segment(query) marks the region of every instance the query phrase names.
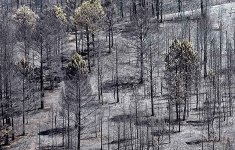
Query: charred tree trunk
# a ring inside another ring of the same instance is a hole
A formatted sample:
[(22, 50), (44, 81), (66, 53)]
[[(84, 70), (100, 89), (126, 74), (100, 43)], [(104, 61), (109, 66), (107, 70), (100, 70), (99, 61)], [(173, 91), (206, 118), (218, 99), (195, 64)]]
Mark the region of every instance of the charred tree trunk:
[(151, 112), (152, 114), (150, 115), (154, 116), (154, 96), (153, 93), (154, 95), (153, 86), (153, 69), (152, 54), (152, 50), (150, 45), (150, 91), (151, 105)]
[(118, 49), (116, 46), (116, 87), (117, 101), (118, 104), (119, 100), (119, 84), (118, 71), (118, 51), (117, 53)]
[(44, 93), (44, 88), (43, 73), (43, 39), (41, 34), (41, 36), (40, 45), (41, 43), (40, 48), (40, 54), (41, 58), (40, 65), (40, 84), (41, 98), (41, 104), (40, 108), (43, 109), (44, 107), (44, 99), (43, 101)]
[(90, 42), (89, 38), (90, 40), (89, 35), (89, 30), (87, 25), (86, 27), (86, 34), (87, 42), (87, 46), (88, 60), (88, 66), (89, 72), (91, 72), (91, 68), (90, 59)]
[(141, 71), (140, 76), (140, 84), (144, 83), (143, 82), (144, 70), (144, 58), (143, 54), (144, 56), (143, 51), (143, 34), (141, 30), (140, 41), (140, 61), (141, 65), (140, 68), (141, 66), (140, 71)]
[(178, 0), (178, 12), (181, 12), (182, 7), (181, 9), (182, 5), (182, 1), (180, 0)]

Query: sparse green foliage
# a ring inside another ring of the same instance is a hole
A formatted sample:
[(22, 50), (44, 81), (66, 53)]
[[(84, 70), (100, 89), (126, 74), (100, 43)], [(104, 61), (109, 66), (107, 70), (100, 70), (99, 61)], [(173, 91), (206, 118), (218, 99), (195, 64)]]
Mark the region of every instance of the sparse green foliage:
[(194, 76), (196, 72), (197, 62), (197, 54), (192, 47), (191, 43), (187, 41), (181, 41), (175, 40), (170, 47), (170, 50), (165, 59), (166, 67), (165, 75), (167, 88), (168, 92), (168, 97), (169, 101), (171, 104), (175, 104), (176, 114), (176, 118), (179, 122), (179, 132), (180, 130), (180, 118), (181, 104), (184, 104), (184, 108), (183, 119), (185, 119), (186, 110), (187, 102), (189, 95), (190, 88), (193, 82)]
[(34, 27), (35, 27), (37, 19), (38, 19), (38, 15), (31, 10), (28, 6), (23, 6), (19, 8), (13, 16), (13, 19), (18, 23), (23, 26)]
[(23, 69), (24, 68), (28, 68), (29, 66), (29, 61), (28, 63), (25, 59), (21, 59), (20, 63)]
[(17, 64), (19, 64), (20, 72), (25, 76), (27, 76), (30, 71), (32, 71), (32, 67), (30, 66), (29, 62), (24, 59), (20, 59), (22, 60)]
[(99, 0), (90, 0), (83, 2), (82, 5), (75, 10), (75, 17), (74, 17), (76, 25), (77, 24), (81, 24), (83, 26), (87, 26), (91, 29), (94, 30), (98, 29), (97, 28), (96, 24), (103, 18), (104, 14), (103, 7), (101, 5), (101, 1)]
[(197, 54), (193, 49), (191, 43), (187, 41), (181, 41), (175, 40), (170, 47), (170, 51), (167, 55), (165, 60), (167, 69), (171, 70), (175, 70), (177, 68), (182, 70), (182, 69), (186, 71), (185, 68), (188, 71), (196, 64), (197, 60)]
[(178, 101), (181, 94), (182, 96), (183, 90), (185, 90), (185, 84), (182, 82), (185, 82), (192, 83), (187, 81), (191, 80), (193, 78), (193, 74), (195, 73), (197, 65), (198, 65), (197, 60), (197, 54), (192, 47), (191, 43), (187, 41), (181, 41), (175, 40), (170, 47), (170, 50), (165, 59), (166, 67), (166, 73), (171, 78), (167, 78), (167, 82), (169, 86), (171, 85), (173, 91), (171, 91), (177, 95), (176, 100), (177, 98)]
[(67, 20), (66, 15), (61, 6), (58, 5), (54, 5), (53, 10), (54, 13), (57, 19), (63, 23), (67, 23)]
[(74, 75), (79, 72), (82, 73), (86, 73), (87, 71), (87, 66), (85, 60), (82, 59), (82, 56), (77, 53), (75, 53), (72, 57), (69, 64), (68, 63), (68, 67), (67, 70), (68, 68), (68, 73), (72, 75)]

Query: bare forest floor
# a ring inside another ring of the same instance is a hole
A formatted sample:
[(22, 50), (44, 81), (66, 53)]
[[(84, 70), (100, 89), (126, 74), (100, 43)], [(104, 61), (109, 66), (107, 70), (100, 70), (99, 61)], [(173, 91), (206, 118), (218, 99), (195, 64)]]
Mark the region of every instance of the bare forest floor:
[[(45, 104), (45, 108), (42, 110), (36, 110), (25, 115), (27, 119), (26, 124), (26, 135), (24, 136), (20, 136), (16, 137), (16, 140), (8, 147), (9, 149), (20, 150), (33, 150), (41, 148), (45, 148), (49, 146), (49, 150), (50, 149), (50, 145), (58, 145), (55, 143), (53, 144), (54, 141), (60, 142), (61, 136), (56, 135), (52, 141), (51, 137), (52, 135), (50, 131), (52, 127), (52, 116), (57, 117), (58, 123), (58, 128), (60, 125), (60, 118), (61, 118), (59, 113), (61, 110), (60, 104), (61, 98), (61, 93), (63, 86), (63, 82), (61, 82), (59, 87), (55, 89), (52, 91), (46, 91), (45, 94), (44, 100)], [(22, 126), (22, 117), (20, 117), (15, 121), (17, 121), (19, 126)], [(43, 135), (43, 134), (42, 131), (49, 131)], [(42, 133), (42, 135), (39, 136), (39, 133)]]

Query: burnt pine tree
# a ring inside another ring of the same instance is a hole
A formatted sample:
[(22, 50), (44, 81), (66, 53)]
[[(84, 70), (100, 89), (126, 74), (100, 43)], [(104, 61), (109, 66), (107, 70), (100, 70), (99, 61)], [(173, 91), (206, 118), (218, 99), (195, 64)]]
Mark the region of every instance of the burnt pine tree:
[[(68, 105), (72, 105), (70, 104), (76, 105), (75, 113), (74, 113), (76, 117), (76, 126), (78, 127), (77, 138), (77, 149), (80, 150), (80, 145), (81, 127), (81, 84), (81, 80), (84, 80), (83, 77), (86, 72), (87, 72), (86, 63), (78, 53), (75, 53), (72, 57), (70, 63), (69, 63), (66, 71), (67, 81), (65, 82), (66, 84), (66, 90), (65, 88), (67, 103)], [(68, 113), (68, 118), (70, 117)], [(68, 124), (68, 129), (70, 128)], [(68, 111), (70, 111), (69, 109), (68, 107)], [(69, 145), (69, 140), (68, 143)], [(74, 93), (76, 94), (73, 94)], [(68, 137), (69, 139), (69, 136)]]
[(192, 81), (193, 78), (196, 70), (197, 62), (197, 54), (192, 47), (191, 43), (187, 41), (181, 41), (175, 40), (170, 47), (170, 51), (166, 55), (165, 60), (166, 64), (165, 69), (166, 69), (165, 73), (165, 77), (167, 86), (168, 93), (168, 97), (171, 101), (172, 104), (175, 104), (176, 118), (179, 124), (179, 132), (180, 130), (180, 119), (181, 113), (180, 115), (182, 103), (184, 107), (183, 115), (183, 119), (185, 119), (185, 116), (189, 93)]
[[(91, 86), (89, 82), (89, 76), (87, 66), (85, 61), (78, 53), (74, 53), (76, 54), (73, 54), (69, 64), (66, 70), (65, 91), (65, 97), (66, 105), (62, 108), (67, 109), (68, 113), (68, 119), (72, 116), (74, 116), (74, 123), (75, 127), (77, 130), (77, 138), (70, 139), (72, 140), (76, 140), (77, 146), (76, 146), (78, 150), (82, 149), (81, 148), (80, 143), (81, 139), (82, 131), (87, 129), (91, 124), (93, 116), (97, 109), (98, 111), (100, 106), (98, 101), (95, 101), (95, 98), (92, 92)], [(68, 129), (70, 129), (70, 125), (68, 125)], [(89, 106), (94, 105), (94, 108)], [(68, 137), (69, 139), (69, 134)], [(68, 143), (69, 145), (69, 140)]]
[(91, 71), (90, 54), (90, 33), (92, 33), (92, 38), (94, 43), (94, 32), (97, 28), (97, 25), (99, 22), (103, 17), (104, 13), (102, 5), (100, 0), (90, 0), (82, 3), (75, 11), (74, 20), (76, 25), (80, 25), (83, 27), (85, 27), (86, 33), (87, 51), (88, 63), (88, 67), (89, 71)]
[(26, 6), (23, 6), (19, 8), (13, 16), (14, 19), (18, 26), (18, 33), (16, 36), (20, 42), (23, 42), (24, 48), (24, 59), (22, 59), (21, 63), (23, 70), (23, 131), (22, 135), (25, 135), (25, 118), (24, 114), (25, 110), (24, 109), (26, 96), (25, 87), (25, 83), (28, 71), (29, 55), (29, 47), (32, 31), (34, 28), (36, 24), (37, 18), (38, 20), (38, 15), (33, 12), (30, 8)]

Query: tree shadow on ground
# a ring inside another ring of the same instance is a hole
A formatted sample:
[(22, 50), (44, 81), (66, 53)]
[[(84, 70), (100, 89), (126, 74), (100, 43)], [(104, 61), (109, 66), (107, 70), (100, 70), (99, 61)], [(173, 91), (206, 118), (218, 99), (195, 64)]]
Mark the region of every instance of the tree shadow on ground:
[[(118, 84), (118, 85), (119, 90), (133, 90), (134, 87), (138, 87), (141, 86), (139, 79), (136, 79), (135, 77), (129, 76), (131, 77), (119, 77)], [(116, 81), (108, 80), (109, 81), (105, 81), (102, 86), (103, 93), (104, 92), (110, 92), (111, 90), (115, 90), (117, 85), (116, 86)]]
[(197, 145), (203, 143), (217, 142), (222, 142), (218, 139), (209, 139), (211, 140), (205, 139), (195, 139), (187, 142), (184, 142), (188, 145)]
[(155, 136), (159, 136), (172, 134), (179, 133), (179, 131), (176, 131), (172, 130), (169, 132), (170, 131), (165, 129), (163, 130), (158, 130), (151, 132), (151, 135)]
[(118, 123), (123, 122), (130, 121), (130, 119), (133, 120), (135, 119), (133, 119), (134, 115), (130, 114), (120, 114), (122, 115), (117, 115), (112, 117), (111, 119), (110, 117), (110, 121)]
[(185, 122), (189, 124), (189, 125), (196, 126), (202, 126), (206, 123), (205, 122), (204, 120), (189, 120)]
[(185, 143), (188, 145), (196, 145), (202, 143), (202, 140), (200, 139), (196, 139), (188, 142)]
[(123, 143), (130, 141), (131, 139), (126, 138), (124, 139), (114, 140), (110, 142), (110, 144), (114, 144)]
[[(53, 146), (49, 145), (51, 146), (42, 146), (41, 145), (40, 150), (50, 150), (54, 149), (59, 150), (65, 150), (65, 147), (63, 146)], [(38, 148), (37, 148), (38, 150), (40, 149)]]
[[(53, 128), (55, 129), (50, 129), (43, 131), (39, 132), (38, 135), (47, 135), (51, 136), (52, 135), (64, 134), (69, 130), (66, 128)], [(73, 131), (75, 129), (71, 127), (70, 126), (69, 131)]]

